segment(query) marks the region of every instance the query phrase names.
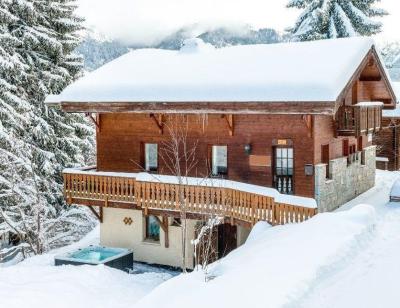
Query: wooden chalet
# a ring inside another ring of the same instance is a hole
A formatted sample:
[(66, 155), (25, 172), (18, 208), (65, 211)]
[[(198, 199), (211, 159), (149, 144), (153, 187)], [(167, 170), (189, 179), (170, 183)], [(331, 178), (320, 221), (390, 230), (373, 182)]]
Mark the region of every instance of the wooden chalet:
[[(180, 233), (179, 228), (179, 198), (183, 196), (189, 219), (188, 235), (194, 238), (199, 221), (212, 214), (221, 217), (226, 222), (217, 229), (220, 256), (244, 242), (251, 226), (261, 220), (276, 224), (302, 221), (319, 212), (332, 210), (373, 186), (375, 179), (375, 149), (371, 139), (382, 128), (382, 109), (394, 109), (396, 101), (394, 92), (372, 40), (363, 38), (351, 38), (301, 43), (239, 46), (215, 49), (199, 40), (188, 40), (180, 51), (146, 49), (132, 51), (77, 81), (59, 95), (48, 97), (47, 102), (67, 112), (86, 113), (97, 127), (97, 166), (64, 172), (65, 196), (68, 203), (89, 206), (101, 221), (101, 241), (103, 245), (133, 248), (138, 261), (179, 266)], [(197, 145), (194, 158), (198, 162), (190, 171), (191, 181), (180, 184), (167, 175), (174, 174), (161, 154), (163, 146), (171, 139), (169, 129), (178, 115), (187, 119), (187, 141)], [(193, 254), (188, 253), (188, 267), (193, 266)], [(206, 177), (217, 186), (200, 181)]]

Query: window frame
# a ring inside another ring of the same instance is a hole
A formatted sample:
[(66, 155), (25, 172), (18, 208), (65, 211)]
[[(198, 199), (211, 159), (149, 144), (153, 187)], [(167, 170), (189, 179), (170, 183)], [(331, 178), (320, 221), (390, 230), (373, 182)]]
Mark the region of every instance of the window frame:
[[(157, 216), (153, 215), (146, 215), (144, 218), (144, 240), (147, 241), (156, 243), (160, 243), (161, 239), (161, 227), (160, 222)], [(157, 222), (158, 226), (158, 237), (153, 236), (150, 234), (149, 233), (149, 229), (148, 229), (150, 222), (150, 218), (153, 217), (154, 217), (154, 221)]]
[[(159, 144), (156, 142), (142, 142), (142, 164), (143, 170), (144, 170), (149, 173), (158, 173), (159, 169), (159, 160), (160, 162), (159, 155)], [(146, 166), (146, 145), (156, 145), (157, 147), (157, 156), (156, 154), (157, 162), (157, 168), (152, 170), (151, 168), (147, 169)]]
[[(295, 162), (294, 147), (290, 146), (278, 146), (274, 147), (274, 174), (278, 176), (278, 175), (283, 176), (290, 176), (294, 177), (294, 164)], [(281, 161), (281, 165), (278, 168), (278, 155), (277, 156), (278, 149), (281, 150), (287, 150), (286, 157), (283, 155), (280, 156)], [(278, 169), (279, 168), (281, 171), (285, 170), (287, 171), (291, 169), (291, 174), (287, 173), (288, 174), (282, 174), (284, 173), (279, 174), (277, 173)], [(286, 167), (283, 167), (282, 161), (285, 160), (286, 162)], [(290, 149), (292, 153), (292, 155), (290, 158), (288, 152)], [(289, 167), (289, 161), (293, 162), (292, 163), (291, 167)]]
[[(281, 176), (283, 176), (290, 177), (292, 182), (291, 181), (292, 187), (292, 195), (295, 195), (296, 193), (295, 169), (296, 163), (296, 150), (293, 144), (288, 144), (290, 145), (274, 145), (272, 148), (272, 165), (271, 163), (272, 171), (272, 187), (275, 188), (276, 186), (276, 177)], [(278, 175), (276, 171), (277, 171), (277, 149), (292, 149), (292, 174), (290, 175)]]
[[(227, 144), (210, 144), (209, 147), (209, 159), (210, 165), (209, 167), (211, 176), (217, 178), (222, 177), (228, 177), (229, 169), (229, 148)], [(219, 172), (216, 174), (213, 173), (213, 148), (216, 147), (226, 147), (226, 172)]]

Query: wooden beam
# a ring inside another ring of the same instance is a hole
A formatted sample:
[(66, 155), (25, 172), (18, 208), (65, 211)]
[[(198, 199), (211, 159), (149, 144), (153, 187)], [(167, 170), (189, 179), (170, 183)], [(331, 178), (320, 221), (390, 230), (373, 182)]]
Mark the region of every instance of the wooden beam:
[(364, 82), (378, 82), (382, 80), (382, 76), (361, 76), (359, 80), (359, 81)]
[(164, 225), (165, 241), (165, 248), (169, 248), (169, 226), (168, 217), (164, 215), (162, 218), (163, 223), (161, 224)]
[(226, 119), (226, 120), (228, 127), (230, 136), (233, 136), (234, 132), (234, 115), (232, 114), (226, 114), (222, 116)]
[(99, 206), (99, 214), (92, 206), (88, 206), (88, 207), (91, 211), (97, 218), (100, 222), (101, 223), (103, 223), (103, 207)]
[(262, 114), (312, 114), (333, 115), (335, 110), (335, 101), (324, 101), (322, 102), (110, 102), (84, 102), (80, 103), (72, 102), (61, 102), (62, 110), (66, 112), (86, 112), (105, 113), (116, 112), (129, 113), (129, 112), (142, 114), (147, 113), (179, 114), (183, 113), (188, 114)]
[(162, 134), (163, 134), (164, 122), (164, 115), (162, 114), (155, 114), (151, 113), (150, 116), (153, 119), (159, 130), (159, 133)]
[(158, 222), (160, 226), (163, 231), (165, 236), (164, 235), (165, 243), (165, 248), (168, 248), (169, 246), (169, 232), (168, 228), (169, 226), (168, 221), (168, 217), (164, 215), (162, 217), (162, 221), (160, 220), (158, 216), (154, 216), (155, 218)]
[(311, 139), (313, 135), (313, 116), (311, 115), (303, 115), (302, 118), (305, 123), (308, 130), (308, 135)]

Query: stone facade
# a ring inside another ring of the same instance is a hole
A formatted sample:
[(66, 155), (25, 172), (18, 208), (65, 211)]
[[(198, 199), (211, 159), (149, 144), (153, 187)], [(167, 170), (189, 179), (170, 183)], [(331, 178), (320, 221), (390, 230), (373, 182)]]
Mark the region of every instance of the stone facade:
[(344, 157), (336, 159), (330, 161), (329, 166), (329, 173), (327, 178), (327, 164), (319, 164), (315, 166), (315, 198), (317, 202), (319, 212), (324, 212), (331, 211), (354, 198), (374, 186), (375, 182), (376, 164), (376, 146), (370, 146), (348, 158)]

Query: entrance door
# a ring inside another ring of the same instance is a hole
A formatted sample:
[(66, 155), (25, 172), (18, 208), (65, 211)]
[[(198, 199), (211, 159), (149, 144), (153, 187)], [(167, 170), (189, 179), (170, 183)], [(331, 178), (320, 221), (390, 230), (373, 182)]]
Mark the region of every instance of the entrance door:
[(221, 258), (225, 256), (233, 250), (237, 248), (237, 227), (230, 224), (221, 224), (219, 225), (218, 226), (218, 258)]
[(294, 194), (293, 172), (294, 173), (293, 165), (294, 167), (294, 161), (293, 148), (289, 147), (276, 147), (274, 151), (274, 186), (280, 193), (285, 194)]

